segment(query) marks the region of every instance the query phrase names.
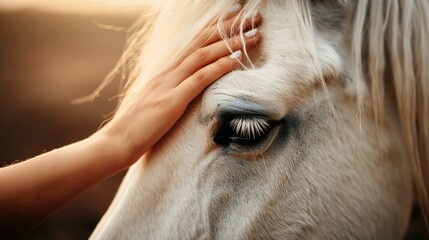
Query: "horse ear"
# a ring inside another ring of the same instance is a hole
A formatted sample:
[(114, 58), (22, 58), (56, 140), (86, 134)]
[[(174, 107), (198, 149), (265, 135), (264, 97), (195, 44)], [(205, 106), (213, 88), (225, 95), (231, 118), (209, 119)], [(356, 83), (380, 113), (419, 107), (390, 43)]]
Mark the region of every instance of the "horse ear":
[(372, 102), (374, 109), (374, 114), (377, 124), (382, 123), (385, 117), (384, 109), (385, 95), (394, 95), (396, 112), (397, 111), (409, 159), (411, 163), (418, 200), (424, 216), (427, 227), (429, 230), (429, 45), (429, 2), (425, 0), (390, 0), (370, 1), (364, 0), (358, 6), (357, 11), (365, 9), (365, 13), (360, 16), (365, 16), (366, 38), (367, 49), (368, 67), (367, 71), (369, 79)]

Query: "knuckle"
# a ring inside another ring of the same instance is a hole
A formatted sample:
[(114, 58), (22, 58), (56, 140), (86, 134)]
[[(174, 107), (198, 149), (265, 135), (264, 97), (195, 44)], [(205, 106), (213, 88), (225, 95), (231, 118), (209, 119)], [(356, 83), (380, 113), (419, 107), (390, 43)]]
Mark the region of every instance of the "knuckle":
[(193, 53), (193, 59), (197, 61), (203, 61), (208, 57), (209, 53), (206, 48), (201, 48), (197, 50)]
[(223, 70), (230, 67), (230, 61), (228, 59), (222, 58), (218, 60), (217, 60), (215, 64), (218, 69)]
[(158, 97), (155, 102), (154, 106), (157, 108), (163, 108), (167, 107), (170, 103), (170, 99), (165, 96), (161, 96), (163, 97)]
[(241, 44), (241, 40), (239, 36), (236, 36), (232, 38), (230, 42), (231, 46), (231, 48), (235, 49), (240, 48), (242, 43)]
[(174, 110), (175, 109), (182, 106), (180, 105), (181, 100), (174, 96), (173, 94), (168, 93), (158, 98), (155, 102), (153, 106), (155, 110), (168, 111)]
[(193, 77), (195, 81), (199, 82), (203, 82), (205, 80), (205, 76), (204, 72), (200, 71), (199, 71), (195, 73)]

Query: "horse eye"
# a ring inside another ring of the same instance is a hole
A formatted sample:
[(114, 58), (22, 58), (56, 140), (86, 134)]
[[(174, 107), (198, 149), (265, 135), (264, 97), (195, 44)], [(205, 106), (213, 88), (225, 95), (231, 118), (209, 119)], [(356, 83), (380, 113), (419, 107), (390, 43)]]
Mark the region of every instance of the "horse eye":
[(266, 137), (273, 127), (274, 124), (266, 120), (261, 117), (245, 116), (241, 116), (228, 121), (227, 121), (219, 127), (215, 135), (213, 140), (218, 144), (225, 147), (231, 144), (246, 146), (258, 144), (260, 142)]

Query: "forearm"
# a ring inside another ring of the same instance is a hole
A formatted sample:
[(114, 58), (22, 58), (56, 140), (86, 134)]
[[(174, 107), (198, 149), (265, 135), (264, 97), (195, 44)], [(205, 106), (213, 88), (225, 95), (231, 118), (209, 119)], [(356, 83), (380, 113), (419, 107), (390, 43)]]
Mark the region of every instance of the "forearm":
[(10, 231), (12, 226), (18, 226), (26, 228), (31, 227), (52, 214), (82, 193), (103, 180), (127, 167), (132, 161), (127, 149), (118, 142), (100, 135), (96, 135), (87, 139), (52, 151), (20, 163), (0, 169), (0, 232)]

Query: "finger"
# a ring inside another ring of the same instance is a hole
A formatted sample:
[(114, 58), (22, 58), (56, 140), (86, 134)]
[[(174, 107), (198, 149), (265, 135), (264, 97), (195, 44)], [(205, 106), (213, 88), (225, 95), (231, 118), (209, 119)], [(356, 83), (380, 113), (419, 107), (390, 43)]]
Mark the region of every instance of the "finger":
[[(187, 57), (193, 53), (196, 49), (210, 45), (216, 42), (221, 40), (222, 38), (218, 30), (218, 22), (216, 22), (205, 31), (192, 43), (183, 56), (174, 67), (175, 68)], [(236, 21), (239, 26), (240, 19), (238, 11), (241, 9), (241, 5), (239, 4), (234, 8), (236, 9), (231, 9), (229, 14), (224, 18), (222, 23), (221, 23), (223, 31), (229, 36), (229, 31), (234, 23)], [(261, 17), (258, 15), (253, 22), (258, 23), (253, 25), (258, 25), (261, 21)], [(247, 26), (251, 26), (252, 24), (244, 24)]]
[[(241, 19), (236, 17), (234, 17), (224, 21), (222, 25), (220, 26), (220, 30), (227, 34), (228, 37), (235, 35), (240, 32)], [(207, 32), (207, 37), (202, 39), (207, 39), (203, 44), (203, 46), (207, 46), (221, 40), (222, 38), (217, 25), (213, 25)], [(246, 18), (243, 24), (243, 31), (245, 32), (253, 28), (255, 28), (262, 22), (262, 18), (258, 13), (257, 15)]]
[[(262, 17), (257, 13), (249, 15), (245, 20), (242, 29), (240, 26), (242, 21), (239, 12), (237, 16), (237, 12), (231, 13), (225, 17), (223, 22), (220, 27), (222, 32), (226, 33), (226, 37), (231, 37), (239, 33), (241, 28), (243, 32), (245, 32), (252, 29), (257, 27), (262, 21)], [(176, 67), (188, 56), (193, 53), (196, 49), (210, 45), (218, 41), (222, 40), (223, 37), (221, 35), (217, 23), (216, 23), (200, 35), (202, 36), (198, 38), (186, 52), (181, 60), (179, 60), (177, 65), (174, 67)]]
[(201, 69), (193, 75), (189, 77), (174, 89), (174, 94), (178, 94), (177, 95), (179, 99), (184, 99), (188, 103), (190, 102), (204, 90), (208, 86), (221, 77), (227, 73), (235, 69), (240, 66), (239, 61), (242, 57), (242, 52), (239, 50), (226, 57), (221, 58), (215, 62)]
[[(233, 52), (242, 48), (243, 44), (241, 36), (235, 36), (227, 40), (228, 46), (223, 40), (215, 43), (211, 45), (201, 48), (197, 50), (189, 56), (180, 64), (176, 70), (176, 72), (178, 75), (178, 82), (172, 84), (178, 85), (182, 81), (193, 74), (200, 69), (216, 61), (221, 58), (230, 54), (230, 52)], [(254, 29), (245, 33), (244, 44), (249, 48), (255, 45), (260, 42), (261, 38), (260, 34), (258, 33), (257, 29)]]

